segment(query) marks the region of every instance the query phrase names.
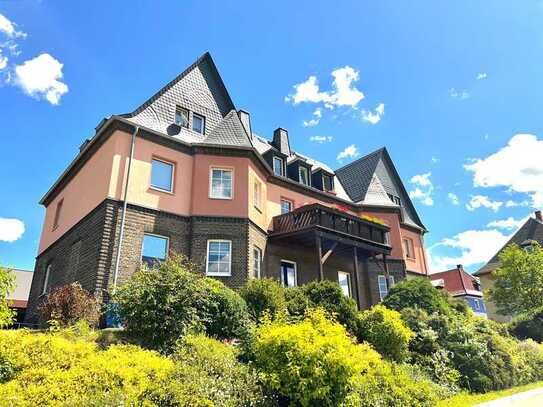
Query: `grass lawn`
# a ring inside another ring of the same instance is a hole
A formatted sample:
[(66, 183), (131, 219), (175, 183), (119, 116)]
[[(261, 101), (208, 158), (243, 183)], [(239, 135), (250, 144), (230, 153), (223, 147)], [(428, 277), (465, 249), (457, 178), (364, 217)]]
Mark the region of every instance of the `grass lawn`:
[(482, 394), (477, 394), (461, 393), (450, 399), (444, 400), (439, 403), (437, 407), (467, 407), (477, 405), (477, 404), (493, 400), (541, 387), (543, 387), (543, 381), (537, 382), (509, 389), (503, 390)]

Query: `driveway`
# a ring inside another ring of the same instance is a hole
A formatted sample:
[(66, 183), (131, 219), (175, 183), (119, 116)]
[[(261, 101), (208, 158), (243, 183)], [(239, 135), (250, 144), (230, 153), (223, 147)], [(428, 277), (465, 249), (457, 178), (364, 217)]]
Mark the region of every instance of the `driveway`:
[(480, 404), (475, 407), (539, 407), (543, 406), (543, 388), (538, 388), (525, 392), (516, 394), (511, 396)]

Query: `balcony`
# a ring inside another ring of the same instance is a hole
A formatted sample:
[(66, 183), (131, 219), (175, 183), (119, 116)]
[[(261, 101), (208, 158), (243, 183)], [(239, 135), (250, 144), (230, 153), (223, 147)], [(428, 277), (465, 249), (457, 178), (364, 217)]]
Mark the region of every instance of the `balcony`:
[(374, 222), (319, 204), (305, 205), (290, 212), (273, 218), (273, 230), (270, 234), (270, 239), (285, 239), (289, 238), (296, 239), (301, 243), (305, 240), (310, 242), (312, 235), (367, 250), (373, 254), (389, 254), (391, 249), (388, 243), (389, 226)]

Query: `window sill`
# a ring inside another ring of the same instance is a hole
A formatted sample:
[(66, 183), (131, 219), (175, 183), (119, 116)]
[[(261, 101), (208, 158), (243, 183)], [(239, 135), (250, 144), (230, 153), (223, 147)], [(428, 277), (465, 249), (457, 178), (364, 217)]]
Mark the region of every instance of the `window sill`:
[(408, 257), (405, 258), (407, 261), (416, 262), (416, 258)]
[(231, 273), (206, 273), (206, 276), (209, 277), (231, 277)]
[(210, 196), (207, 198), (211, 199), (216, 200), (233, 200), (233, 197), (219, 197)]
[(175, 192), (166, 190), (156, 187), (150, 186), (149, 189), (150, 190), (159, 192), (171, 195), (174, 195), (174, 193)]

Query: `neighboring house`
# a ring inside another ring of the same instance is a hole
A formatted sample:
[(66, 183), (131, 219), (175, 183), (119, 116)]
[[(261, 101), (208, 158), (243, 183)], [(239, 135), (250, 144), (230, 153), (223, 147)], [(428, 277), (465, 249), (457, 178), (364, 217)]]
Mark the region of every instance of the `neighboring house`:
[(436, 288), (445, 289), (452, 297), (463, 299), (478, 316), (486, 317), (486, 309), (480, 282), (478, 278), (473, 276), (465, 271), (462, 265), (457, 265), (457, 267), (453, 269), (441, 272), (431, 274), (430, 277), (432, 283)]
[[(543, 246), (543, 216), (540, 210), (534, 212), (534, 218), (529, 218), (499, 251), (480, 269), (473, 274), (480, 278), (484, 291), (488, 290), (494, 286), (494, 277), (492, 273), (500, 266), (499, 255), (506, 247), (513, 243), (524, 249), (529, 249), (534, 242), (537, 242)], [(513, 315), (502, 315), (497, 313), (497, 309), (495, 304), (487, 298), (486, 303), (488, 317), (499, 322), (511, 322)]]
[(201, 267), (201, 271), (237, 289), (250, 278), (273, 277), (289, 287), (321, 279), (338, 281), (346, 294), (353, 297), (361, 308), (366, 308), (383, 298), (393, 282), (414, 275), (428, 275), (422, 237), (426, 231), (386, 150), (382, 148), (335, 171), (322, 163), (292, 150), (287, 130), (278, 127), (269, 141), (253, 133), (249, 112), (236, 109), (210, 55), (206, 53), (177, 77), (131, 113), (111, 116), (98, 124), (95, 135), (80, 147), (80, 152), (42, 199), (46, 211), (30, 298), (28, 321), (36, 321), (36, 307), (47, 292), (56, 286), (77, 281), (86, 289), (107, 299), (105, 291), (127, 280), (141, 264), (165, 259), (170, 251), (184, 254)]
[(9, 294), (7, 298), (10, 302), (10, 307), (17, 313), (15, 322), (19, 324), (24, 322), (30, 290), (33, 278), (33, 274), (31, 271), (16, 269), (9, 269), (15, 274), (16, 280), (16, 285), (14, 291)]

